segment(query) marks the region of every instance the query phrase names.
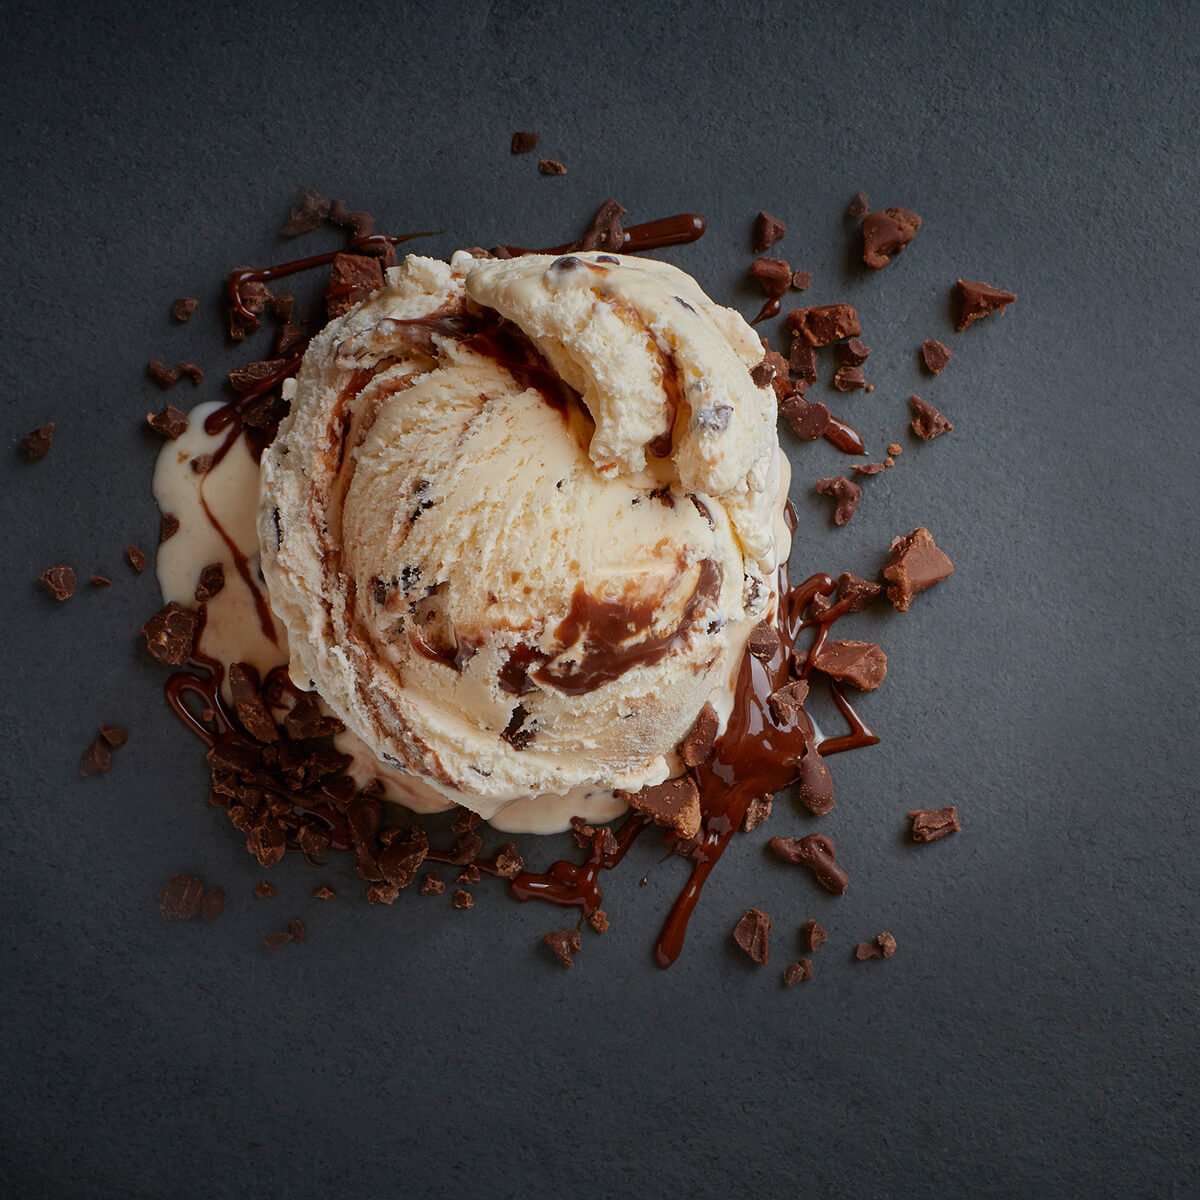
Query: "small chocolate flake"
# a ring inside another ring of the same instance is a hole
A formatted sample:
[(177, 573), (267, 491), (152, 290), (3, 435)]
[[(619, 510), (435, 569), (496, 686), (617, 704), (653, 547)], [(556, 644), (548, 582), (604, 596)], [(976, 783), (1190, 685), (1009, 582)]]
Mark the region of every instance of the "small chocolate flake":
[(937, 545), (929, 531), (923, 527), (919, 527), (908, 535), (893, 540), (883, 571), (884, 578), (888, 581), (887, 596), (897, 611), (907, 611), (913, 598), (919, 593), (949, 577), (954, 571), (953, 563)]
[(128, 742), (128, 733), (123, 728), (113, 725), (102, 725), (99, 732), (102, 739), (112, 748), (120, 748)]
[(839, 303), (830, 305), (793, 309), (788, 313), (787, 320), (789, 327), (812, 347), (822, 347), (844, 339), (858, 337), (861, 333), (861, 325), (856, 311), (852, 305)]
[(821, 478), (816, 482), (815, 489), (818, 493), (835, 499), (836, 505), (833, 516), (834, 523), (839, 526), (846, 525), (854, 515), (862, 495), (861, 486), (845, 476)]
[(111, 767), (111, 749), (109, 744), (102, 736), (97, 735), (89, 745), (81, 757), (80, 773), (83, 777), (107, 773)]
[(762, 255), (786, 235), (787, 227), (784, 222), (764, 211), (760, 211), (755, 219), (752, 232), (752, 246), (755, 254)]
[(838, 367), (833, 378), (833, 385), (836, 390), (844, 393), (852, 391), (865, 389), (867, 386), (862, 368), (843, 364)]
[(74, 593), (77, 581), (75, 572), (70, 566), (63, 564), (45, 569), (39, 578), (42, 585), (45, 589), (55, 600), (62, 602), (70, 598)]
[(959, 279), (956, 284), (959, 307), (959, 314), (955, 330), (961, 332), (976, 321), (996, 312), (1001, 312), (1010, 304), (1016, 301), (1017, 294), (993, 287), (981, 281)]
[(561, 176), (567, 174), (567, 167), (559, 161), (547, 158), (544, 158), (539, 161), (538, 166), (539, 171), (544, 175), (553, 176)]
[(717, 713), (711, 704), (705, 702), (692, 727), (679, 746), (680, 757), (686, 766), (695, 767), (706, 761), (711, 754), (716, 737), (719, 723)]
[(309, 187), (301, 187), (287, 219), (279, 231), (281, 236), (292, 237), (313, 231), (328, 219), (331, 207), (329, 200)]
[(266, 948), (273, 950), (279, 949), (293, 941), (293, 936), (291, 932), (287, 931), (278, 931), (270, 934), (265, 937), (263, 943)]
[(516, 155), (530, 153), (539, 143), (539, 133), (527, 131), (519, 131), (512, 134), (511, 143), (511, 154)]
[(734, 929), (733, 936), (734, 941), (750, 958), (758, 966), (767, 966), (769, 955), (769, 937), (772, 926), (770, 916), (756, 908), (750, 908), (740, 919)]
[(20, 446), (28, 461), (33, 462), (38, 461), (45, 457), (51, 448), (55, 427), (55, 422), (51, 421), (35, 429), (20, 440)]
[(185, 413), (175, 406), (169, 404), (159, 413), (148, 412), (146, 418), (148, 425), (156, 432), (168, 440), (174, 440), (183, 434), (188, 429), (188, 419)]
[(481, 873), (479, 867), (473, 864), (468, 864), (459, 874), (455, 879), (455, 883), (464, 885), (468, 885), (478, 883), (481, 878)]
[(909, 397), (909, 404), (913, 414), (911, 424), (913, 432), (924, 441), (930, 441), (954, 428), (952, 423), (935, 407), (914, 394)]
[(178, 382), (182, 373), (176, 368), (167, 367), (161, 360), (150, 360), (147, 365), (147, 372), (151, 379), (164, 391), (168, 390)]
[(951, 834), (961, 830), (956, 806), (946, 806), (938, 809), (922, 809), (910, 811), (907, 815), (912, 822), (911, 837), (914, 842), (928, 843), (943, 839)]
[(207, 602), (220, 593), (225, 584), (223, 563), (217, 562), (205, 566), (200, 573), (194, 592), (194, 597), (197, 602)]
[(200, 910), (201, 916), (207, 920), (214, 920), (221, 916), (224, 910), (226, 902), (226, 896), (223, 889), (217, 888), (204, 893), (201, 903)]
[(588, 916), (589, 923), (595, 932), (603, 934), (609, 930), (610, 924), (605, 911), (601, 909), (597, 909)]
[(277, 888), (273, 883), (267, 880), (257, 882), (253, 891), (257, 899), (263, 899), (274, 898), (277, 894)]
[(794, 290), (801, 291), (807, 290), (811, 285), (811, 273), (806, 270), (798, 270), (792, 275), (791, 286)]
[(781, 860), (794, 865), (802, 865), (810, 869), (820, 886), (834, 894), (844, 894), (848, 885), (848, 878), (845, 872), (837, 863), (834, 843), (822, 834), (812, 834), (799, 839), (780, 837), (769, 839), (768, 846)]
[(524, 868), (523, 859), (514, 843), (510, 842), (501, 845), (495, 855), (495, 870), (501, 878), (512, 879), (521, 873)]
[(327, 885), (322, 885), (313, 890), (312, 896), (321, 901), (329, 901), (336, 898), (336, 893), (332, 888)]
[[(612, 251), (619, 252), (624, 248), (625, 236), (621, 218), (626, 215), (626, 210), (619, 202), (612, 198), (607, 198), (593, 216), (588, 228), (578, 242), (578, 249), (585, 251)], [(605, 256), (596, 261), (618, 261)]]
[(200, 913), (204, 890), (202, 881), (194, 875), (185, 873), (173, 875), (160, 890), (158, 901), (160, 913), (165, 919), (182, 921), (195, 919)]
[(93, 587), (100, 588), (106, 588), (110, 586), (112, 581), (107, 577), (99, 574), (95, 574), (89, 577), (89, 582)]
[(774, 627), (766, 622), (759, 622), (752, 630), (747, 642), (747, 651), (753, 656), (761, 660), (769, 660), (779, 648), (779, 637)]
[(146, 558), (144, 553), (135, 545), (131, 545), (126, 547), (126, 555), (129, 562), (134, 571), (138, 574), (142, 574), (146, 566)]
[(886, 447), (887, 455), (894, 458), (900, 456), (904, 450), (900, 443), (891, 443)]
[(810, 689), (806, 680), (796, 680), (783, 685), (768, 697), (768, 707), (775, 722), (781, 726), (788, 726), (795, 723), (803, 711), (803, 705)]
[(212, 468), (214, 464), (214, 457), (210, 454), (205, 454), (191, 458), (189, 465), (191, 469), (195, 474), (202, 475), (208, 473)]
[(889, 264), (891, 256), (899, 252), (913, 240), (922, 223), (918, 213), (899, 207), (891, 207), (885, 210), (867, 213), (862, 219), (862, 230), (864, 246), (863, 260), (867, 266), (873, 269), (882, 269)]
[(421, 895), (426, 896), (439, 895), (445, 892), (445, 884), (436, 870), (427, 870), (422, 877), (419, 889)]
[(453, 897), (453, 908), (463, 910), (474, 908), (474, 899), (471, 893), (461, 888), (455, 890)]
[(581, 937), (579, 931), (575, 929), (565, 929), (550, 932), (544, 935), (542, 940), (550, 949), (563, 967), (570, 968), (574, 966), (574, 957), (581, 949)]
[(882, 473), (887, 467), (887, 462), (878, 462), (876, 463), (856, 464), (853, 468), (856, 474), (867, 477), (872, 477)]
[(293, 942), (297, 944), (302, 944), (306, 942), (306, 927), (304, 922), (299, 919), (293, 919), (288, 922), (288, 931), (291, 935)]
[(869, 203), (866, 191), (859, 190), (852, 199), (847, 207), (846, 214), (850, 219), (858, 220), (867, 214), (869, 210)]
[(811, 952), (816, 952), (828, 939), (828, 933), (818, 920), (811, 919), (804, 922), (801, 928), (801, 946)]
[(743, 819), (742, 828), (744, 832), (749, 832), (763, 824), (771, 815), (773, 806), (771, 796), (753, 797), (748, 805)]
[(178, 518), (175, 514), (167, 512), (162, 514), (160, 522), (160, 536), (159, 540), (160, 544), (168, 540), (177, 533), (180, 527), (180, 523)]
[(813, 978), (813, 967), (811, 958), (805, 957), (788, 965), (784, 973), (784, 984), (789, 988), (800, 982), (807, 982)]
[(699, 831), (701, 816), (698, 787), (690, 776), (682, 776), (659, 784), (646, 786), (634, 793), (616, 791), (617, 797), (625, 800), (634, 808), (649, 815), (657, 824), (672, 829), (682, 838), (690, 838)]
[(934, 375), (940, 374), (952, 357), (952, 352), (945, 344), (938, 340), (928, 339), (923, 342), (921, 348), (921, 354), (924, 365), (927, 371)]

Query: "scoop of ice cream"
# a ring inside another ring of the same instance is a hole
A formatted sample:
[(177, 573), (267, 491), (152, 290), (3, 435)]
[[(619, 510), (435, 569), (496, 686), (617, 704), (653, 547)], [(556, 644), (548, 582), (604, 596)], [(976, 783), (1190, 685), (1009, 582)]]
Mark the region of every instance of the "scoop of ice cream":
[(750, 629), (772, 601), (770, 581), (782, 553), (776, 522), (782, 487), (772, 391), (755, 387), (748, 369), (762, 357), (758, 341), (738, 315), (713, 304), (688, 276), (665, 263), (599, 254), (478, 261), (460, 253), (450, 264), (412, 256), (389, 274), (385, 288), (314, 338), (290, 395), (291, 412), (263, 459), (259, 535), (271, 603), (288, 630), (294, 678), (321, 696), (383, 761), (428, 780), (488, 817), (513, 800), (590, 786), (633, 789), (667, 777), (669, 756), (706, 701), (729, 692)]

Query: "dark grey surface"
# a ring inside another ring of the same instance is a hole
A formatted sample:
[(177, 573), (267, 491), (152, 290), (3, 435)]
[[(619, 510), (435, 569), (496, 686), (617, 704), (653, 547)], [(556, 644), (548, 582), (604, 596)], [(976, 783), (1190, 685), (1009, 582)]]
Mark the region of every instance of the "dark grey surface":
[[(1197, 667), (1196, 312), (1200, 22), (1192, 5), (942, 7), (907, 17), (895, 6), (788, 5), (481, 5), (105, 5), (106, 16), (9, 4), (0, 56), (6, 312), (0, 391), (7, 439), (57, 419), (52, 455), (37, 466), (3, 455), (5, 599), (0, 1178), (17, 1197), (439, 1195), (1179, 1196), (1197, 1195), (1194, 733)], [(694, 207), (712, 222), (704, 242), (670, 256), (750, 314), (748, 223), (761, 206), (790, 222), (781, 252), (814, 274), (814, 301), (854, 300), (863, 315), (876, 393), (839, 404), (878, 447), (899, 436), (906, 454), (868, 493), (852, 526), (834, 532), (810, 482), (842, 464), (832, 449), (793, 444), (803, 567), (874, 571), (891, 536), (926, 522), (958, 563), (958, 574), (903, 615), (860, 622), (892, 655), (884, 692), (863, 702), (885, 743), (835, 762), (840, 803), (826, 821), (853, 882), (836, 902), (762, 856), (766, 835), (809, 828), (783, 801), (770, 828), (736, 842), (702, 901), (683, 960), (661, 974), (649, 947), (683, 871), (644, 848), (610, 881), (611, 934), (590, 938), (574, 972), (553, 968), (536, 945), (560, 915), (481, 886), (474, 912), (409, 895), (392, 909), (363, 906), (344, 863), (319, 874), (290, 859), (274, 872), (279, 899), (255, 901), (256, 866), (206, 799), (201, 752), (160, 703), (161, 672), (138, 651), (132, 631), (157, 604), (153, 576), (132, 577), (121, 548), (155, 537), (145, 360), (194, 357), (212, 372), (198, 400), (236, 360), (217, 333), (216, 282), (235, 263), (279, 258), (273, 231), (299, 182), (372, 210), (387, 228), (445, 230), (427, 246), (567, 238), (609, 193), (640, 219)], [(925, 216), (916, 244), (881, 275), (847, 270), (841, 210), (857, 188)], [(165, 924), (153, 902), (163, 878), (185, 868), (228, 890), (229, 910), (217, 924)], [(957, 337), (950, 332), (946, 291), (959, 273), (1017, 289), (1016, 308)], [(920, 850), (902, 842), (907, 807), (954, 801), (963, 810), (963, 835)], [(776, 919), (772, 966), (757, 972), (727, 947), (730, 926), (753, 903)], [(57, 561), (112, 574), (115, 586), (56, 607), (31, 581)], [(77, 755), (103, 720), (127, 724), (133, 736), (108, 778), (79, 780)], [(808, 916), (830, 927), (812, 984), (785, 992), (778, 977)], [(929, 447), (900, 434), (914, 387), (948, 412), (957, 430)], [(571, 173), (549, 180), (506, 148), (513, 129), (534, 128)], [(914, 351), (924, 336), (945, 336), (956, 358), (934, 383), (918, 375)], [(852, 943), (888, 927), (901, 947), (888, 963), (851, 963)], [(271, 955), (260, 939), (294, 915), (309, 921), (310, 944)], [(168, 302), (192, 293), (208, 304), (186, 328), (171, 325)], [(322, 907), (308, 893), (326, 879), (346, 897)]]

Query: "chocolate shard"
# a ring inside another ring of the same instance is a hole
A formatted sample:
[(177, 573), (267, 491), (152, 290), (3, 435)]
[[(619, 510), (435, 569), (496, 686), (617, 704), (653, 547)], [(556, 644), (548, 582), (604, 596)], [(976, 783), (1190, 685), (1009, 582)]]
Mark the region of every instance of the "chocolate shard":
[(158, 902), (161, 915), (167, 920), (191, 920), (199, 916), (204, 891), (202, 881), (194, 875), (185, 873), (173, 875), (162, 887), (159, 894)]
[(943, 839), (953, 833), (959, 832), (961, 828), (956, 807), (951, 805), (936, 809), (922, 809), (910, 811), (908, 816), (912, 823), (911, 830), (911, 837), (914, 842), (928, 843)]
[(807, 387), (816, 383), (818, 378), (816, 349), (802, 336), (796, 335), (792, 340), (788, 363), (790, 370), (797, 380)]
[(901, 207), (891, 207), (885, 210), (866, 213), (862, 220), (862, 230), (864, 247), (863, 258), (866, 265), (873, 269), (882, 269), (888, 265), (892, 256), (900, 251), (913, 240), (922, 223), (918, 214)]
[(918, 437), (925, 441), (930, 441), (954, 428), (952, 423), (935, 407), (914, 394), (909, 397), (909, 403), (912, 413), (911, 428)]
[(596, 909), (588, 917), (588, 922), (595, 932), (600, 933), (605, 933), (611, 927), (605, 911), (601, 909)]
[(939, 375), (952, 358), (952, 351), (941, 341), (933, 339), (927, 339), (922, 343), (921, 354), (925, 369), (933, 375)]
[(343, 315), (368, 296), (382, 287), (383, 281), (382, 264), (377, 257), (346, 253), (340, 253), (335, 256), (331, 269), (331, 276), (325, 292), (327, 316), (332, 320)]
[(279, 732), (262, 697), (258, 672), (249, 664), (238, 662), (229, 666), (228, 679), (237, 718), (249, 735), (262, 744), (270, 744), (279, 741)]
[(854, 473), (867, 477), (872, 477), (881, 473), (888, 468), (886, 462), (876, 462), (878, 463), (857, 464), (853, 467)]
[(621, 218), (625, 215), (627, 210), (613, 198), (608, 198), (600, 207), (594, 215), (587, 229), (577, 245), (579, 249), (585, 251), (605, 251), (618, 253), (624, 248), (625, 237)]
[(186, 414), (175, 406), (168, 404), (160, 413), (148, 412), (146, 416), (147, 424), (156, 432), (168, 440), (174, 440), (183, 434), (188, 429), (188, 420)]
[(766, 296), (777, 299), (785, 294), (791, 286), (793, 274), (790, 266), (785, 260), (760, 256), (754, 260), (749, 270), (750, 275), (758, 282)]
[(743, 819), (742, 828), (744, 832), (749, 832), (763, 824), (771, 816), (773, 805), (771, 797), (766, 796), (752, 798), (748, 805)]
[(515, 843), (509, 842), (501, 845), (496, 852), (494, 863), (496, 872), (499, 876), (510, 880), (515, 878), (524, 870), (524, 863)]
[(761, 660), (769, 660), (779, 648), (780, 644), (779, 635), (773, 626), (766, 622), (759, 622), (752, 630), (748, 639), (746, 647), (748, 653)]
[(538, 164), (538, 171), (544, 175), (553, 176), (561, 176), (567, 174), (567, 167), (560, 161), (543, 157)]
[(883, 588), (880, 583), (860, 577), (848, 572), (843, 572), (837, 579), (837, 593), (839, 603), (846, 603), (845, 613), (853, 613), (863, 610), (882, 594)]
[(712, 752), (716, 737), (719, 723), (716, 711), (711, 704), (705, 703), (691, 729), (679, 746), (680, 757), (686, 766), (695, 767), (706, 761)]
[(831, 811), (835, 803), (832, 775), (824, 758), (816, 746), (806, 745), (798, 765), (797, 799), (812, 815), (821, 816)]
[(769, 955), (769, 937), (772, 925), (770, 917), (764, 912), (756, 908), (750, 908), (739, 920), (733, 931), (733, 940), (757, 966), (767, 966)]
[(928, 529), (919, 527), (908, 535), (896, 538), (891, 545), (883, 570), (884, 579), (888, 581), (887, 596), (897, 611), (907, 611), (914, 596), (949, 577), (955, 569), (951, 560), (936, 544)]
[(172, 601), (166, 605), (146, 622), (141, 631), (146, 640), (148, 652), (161, 663), (172, 666), (180, 666), (187, 662), (192, 653), (198, 622), (198, 614)]
[(329, 218), (331, 205), (329, 200), (311, 188), (299, 187), (297, 198), (291, 209), (288, 218), (280, 229), (280, 236), (292, 237), (313, 231), (319, 227)]
[(887, 668), (886, 654), (878, 644), (848, 640), (824, 642), (812, 660), (814, 668), (831, 677), (861, 690), (867, 691), (876, 690), (885, 677)]
[(512, 155), (518, 155), (528, 153), (535, 149), (539, 141), (539, 134), (535, 132), (519, 131), (512, 134), (510, 147)]
[(571, 968), (574, 964), (574, 957), (581, 949), (581, 937), (579, 931), (574, 929), (564, 929), (550, 932), (544, 935), (542, 941), (552, 952), (559, 963), (566, 968)]
[(194, 597), (197, 602), (202, 603), (209, 601), (223, 590), (225, 582), (223, 564), (217, 562), (205, 566), (200, 573), (198, 581), (194, 590)]
[(956, 284), (958, 304), (958, 317), (955, 330), (961, 332), (976, 321), (996, 312), (1001, 312), (1010, 304), (1017, 300), (1017, 295), (977, 280), (964, 280), (960, 278)]
[(20, 440), (20, 446), (28, 461), (33, 462), (44, 458), (51, 448), (55, 427), (55, 422), (51, 421), (35, 429)]
[(80, 773), (83, 777), (107, 773), (111, 767), (111, 746), (102, 735), (97, 735), (89, 745), (81, 757), (80, 766)]
[(813, 976), (813, 964), (810, 958), (805, 957), (796, 962), (789, 964), (784, 973), (784, 982), (786, 987), (791, 987), (800, 982), (808, 982)]
[(853, 306), (845, 303), (794, 309), (787, 314), (787, 323), (793, 331), (814, 347), (826, 346), (846, 338), (858, 337), (862, 331), (857, 313)]
[(77, 581), (75, 571), (69, 565), (61, 564), (46, 569), (39, 577), (39, 581), (43, 587), (55, 600), (62, 602), (70, 598), (74, 593)]
[(808, 694), (809, 686), (805, 680), (795, 680), (784, 685), (768, 696), (768, 707), (775, 722), (781, 726), (789, 726), (795, 724), (803, 711), (803, 706)]
[(835, 352), (840, 363), (846, 366), (859, 367), (866, 361), (870, 354), (870, 349), (857, 337), (836, 346)]
[(756, 255), (762, 255), (786, 235), (787, 227), (784, 222), (764, 211), (760, 211), (755, 218), (752, 233), (752, 247)]
[(837, 503), (832, 517), (835, 525), (842, 526), (848, 523), (855, 513), (862, 494), (861, 486), (845, 476), (820, 478), (816, 483), (815, 489), (818, 493), (833, 498)]
[(635, 809), (650, 816), (656, 824), (672, 829), (681, 837), (690, 838), (699, 831), (701, 820), (698, 788), (691, 776), (682, 776), (659, 784), (647, 786), (634, 793), (618, 791), (615, 795), (625, 800)]
[(842, 894), (847, 890), (848, 878), (845, 872), (837, 863), (834, 843), (822, 834), (813, 834), (799, 839), (781, 837), (771, 838), (767, 845), (780, 858), (787, 863), (806, 866), (813, 874), (820, 886), (834, 894)]
[(838, 367), (833, 378), (833, 385), (836, 390), (844, 393), (867, 388), (867, 384), (861, 367), (844, 364)]
[(827, 932), (820, 922), (813, 919), (804, 922), (801, 928), (801, 943), (803, 948), (807, 949), (810, 953), (818, 950), (828, 939)]
[(130, 545), (126, 547), (126, 557), (135, 573), (140, 574), (145, 570), (147, 561), (144, 553), (136, 545)]
[(808, 402), (800, 396), (795, 396), (784, 401), (780, 408), (781, 414), (797, 437), (806, 441), (814, 441), (821, 438), (830, 427), (832, 418), (829, 408), (820, 402)]

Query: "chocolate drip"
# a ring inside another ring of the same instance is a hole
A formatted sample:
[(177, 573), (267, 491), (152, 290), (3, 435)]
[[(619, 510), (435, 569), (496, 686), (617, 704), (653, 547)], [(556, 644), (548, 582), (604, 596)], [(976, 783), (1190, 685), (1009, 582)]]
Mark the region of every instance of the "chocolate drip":
[(850, 455), (863, 455), (867, 453), (865, 443), (860, 433), (850, 424), (839, 418), (831, 416), (828, 426), (823, 435), (833, 445), (844, 453)]
[[(707, 227), (705, 217), (695, 213), (681, 213), (625, 228), (620, 253), (631, 253), (693, 243), (703, 236)], [(502, 248), (513, 256), (531, 253), (548, 254), (567, 254), (581, 249), (580, 239), (557, 246), (536, 250), (518, 246), (507, 245)]]

